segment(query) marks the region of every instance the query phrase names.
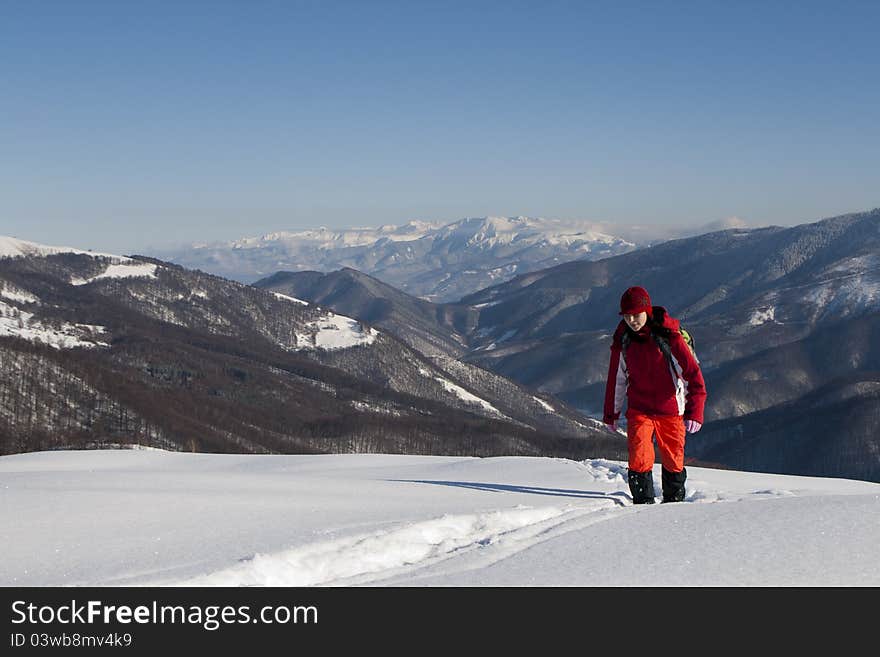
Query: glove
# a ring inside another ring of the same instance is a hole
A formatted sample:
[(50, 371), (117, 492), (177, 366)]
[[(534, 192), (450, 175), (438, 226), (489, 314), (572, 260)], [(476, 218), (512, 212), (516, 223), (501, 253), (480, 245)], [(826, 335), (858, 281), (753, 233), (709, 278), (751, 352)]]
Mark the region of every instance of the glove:
[(688, 433), (694, 433), (698, 432), (701, 428), (702, 424), (694, 420), (689, 419), (685, 421), (686, 429)]

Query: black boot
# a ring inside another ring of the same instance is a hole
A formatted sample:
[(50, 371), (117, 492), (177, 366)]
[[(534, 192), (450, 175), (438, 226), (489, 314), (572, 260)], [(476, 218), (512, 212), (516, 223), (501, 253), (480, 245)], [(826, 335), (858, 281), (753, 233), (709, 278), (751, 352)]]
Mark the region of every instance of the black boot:
[(628, 481), (633, 500), (633, 504), (651, 504), (655, 503), (654, 495), (653, 476), (652, 471), (642, 472), (636, 472), (632, 470), (628, 470)]
[(662, 503), (673, 502), (682, 502), (685, 498), (685, 483), (687, 475), (685, 467), (679, 472), (675, 472), (669, 471), (664, 468), (662, 470), (662, 486), (663, 496)]

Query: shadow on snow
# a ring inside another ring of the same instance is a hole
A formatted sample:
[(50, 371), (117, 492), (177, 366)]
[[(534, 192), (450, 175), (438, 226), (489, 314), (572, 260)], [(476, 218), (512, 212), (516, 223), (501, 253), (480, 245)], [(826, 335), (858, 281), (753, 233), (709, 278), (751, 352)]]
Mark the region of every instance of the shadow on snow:
[(477, 482), (431, 480), (405, 480), (395, 479), (390, 481), (409, 483), (417, 483), (466, 488), (491, 492), (508, 492), (588, 499), (609, 500), (620, 506), (626, 506), (629, 495), (622, 491), (617, 491), (609, 493), (605, 493), (598, 491), (589, 491), (569, 489), (560, 489)]

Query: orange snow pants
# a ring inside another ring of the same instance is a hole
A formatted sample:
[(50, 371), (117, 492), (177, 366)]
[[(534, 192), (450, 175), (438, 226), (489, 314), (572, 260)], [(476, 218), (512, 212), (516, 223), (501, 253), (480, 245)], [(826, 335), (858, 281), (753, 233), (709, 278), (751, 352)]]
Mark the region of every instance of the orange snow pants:
[(681, 472), (684, 466), (685, 428), (682, 416), (652, 416), (633, 410), (626, 411), (628, 443), (629, 468), (636, 472), (646, 472), (652, 469), (655, 458), (652, 436), (656, 433), (656, 441), (660, 452), (662, 465), (667, 470), (673, 472)]

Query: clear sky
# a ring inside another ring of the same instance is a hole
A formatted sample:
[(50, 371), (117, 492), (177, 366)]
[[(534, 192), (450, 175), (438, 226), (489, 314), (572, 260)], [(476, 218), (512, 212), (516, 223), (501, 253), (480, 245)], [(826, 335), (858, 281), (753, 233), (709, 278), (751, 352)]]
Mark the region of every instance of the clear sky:
[(789, 225), (880, 206), (880, 2), (734, 1), (713, 2), (401, 1), (90, 1), (0, 0), (0, 234), (41, 242), (130, 253), (152, 246), (202, 239), (229, 239), (289, 229), (399, 224), (411, 219), (454, 221), (468, 216), (521, 215), (647, 225), (696, 225), (736, 216), (756, 225)]

